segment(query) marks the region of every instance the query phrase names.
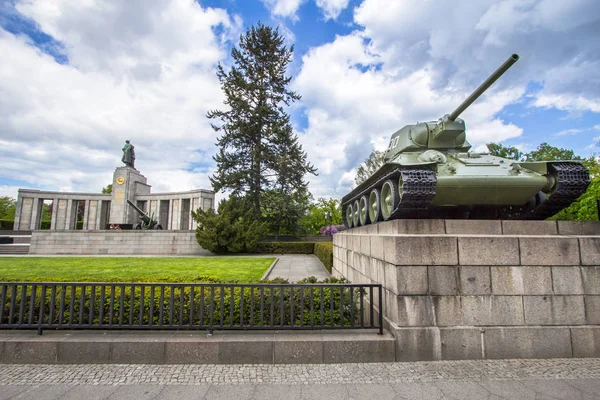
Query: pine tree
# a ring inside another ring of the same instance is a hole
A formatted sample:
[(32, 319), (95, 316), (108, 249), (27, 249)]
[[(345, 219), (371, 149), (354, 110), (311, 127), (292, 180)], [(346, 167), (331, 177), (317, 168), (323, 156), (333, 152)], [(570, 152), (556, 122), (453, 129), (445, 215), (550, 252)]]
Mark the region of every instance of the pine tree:
[(211, 180), (214, 191), (231, 190), (233, 194), (248, 198), (255, 216), (261, 218), (261, 197), (267, 191), (278, 190), (283, 192), (306, 191), (306, 182), (302, 179), (306, 173), (316, 173), (316, 169), (306, 161), (306, 154), (298, 143), (284, 108), (300, 98), (298, 94), (288, 89), (291, 78), (286, 76), (286, 69), (292, 58), (293, 46), (287, 48), (279, 31), (259, 23), (240, 37), (239, 49), (235, 47), (231, 51), (234, 64), (228, 73), (219, 63), (217, 74), (226, 98), (224, 104), (228, 106), (228, 110), (213, 110), (207, 113), (207, 118), (221, 120), (221, 125), (212, 124), (213, 130), (222, 133), (217, 142), (220, 149), (215, 158), (217, 169)]

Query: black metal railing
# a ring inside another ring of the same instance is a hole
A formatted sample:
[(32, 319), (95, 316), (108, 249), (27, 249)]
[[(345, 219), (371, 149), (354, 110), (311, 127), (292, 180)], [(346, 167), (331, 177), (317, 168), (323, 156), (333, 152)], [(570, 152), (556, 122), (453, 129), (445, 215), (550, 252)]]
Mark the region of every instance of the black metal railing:
[(378, 329), (382, 334), (382, 294), (381, 285), (367, 284), (219, 284), (197, 283), (93, 283), (0, 282), (0, 329), (37, 329), (41, 335), (43, 329), (129, 329), (133, 330), (180, 329), (223, 330), (359, 329)]

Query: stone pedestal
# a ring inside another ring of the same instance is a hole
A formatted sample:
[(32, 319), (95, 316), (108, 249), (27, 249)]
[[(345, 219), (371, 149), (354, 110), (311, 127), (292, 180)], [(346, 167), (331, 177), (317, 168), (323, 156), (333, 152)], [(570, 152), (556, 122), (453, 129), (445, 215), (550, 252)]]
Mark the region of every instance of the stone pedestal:
[(332, 274), (337, 277), (344, 277), (354, 283), (379, 283), (383, 285), (384, 313), (387, 328), (396, 338), (396, 361), (466, 359), (577, 357), (599, 357), (600, 348), (600, 222), (542, 221), (407, 220), (396, 220), (348, 230), (334, 235), (334, 258)]
[(127, 203), (127, 199), (135, 203), (135, 196), (138, 195), (150, 194), (151, 187), (147, 184), (147, 178), (134, 168), (125, 166), (116, 168), (113, 176), (112, 187), (112, 194), (110, 216), (109, 224), (135, 224), (139, 222), (139, 214)]

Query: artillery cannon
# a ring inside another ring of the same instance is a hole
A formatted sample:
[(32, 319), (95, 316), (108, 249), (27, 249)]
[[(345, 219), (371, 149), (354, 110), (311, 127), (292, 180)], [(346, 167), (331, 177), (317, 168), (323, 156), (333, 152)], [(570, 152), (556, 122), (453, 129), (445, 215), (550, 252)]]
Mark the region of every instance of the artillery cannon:
[(342, 199), (342, 211), (344, 223), (348, 228), (401, 218), (513, 219), (544, 219), (553, 215), (569, 205), (585, 192), (590, 182), (589, 172), (580, 162), (571, 160), (561, 161), (524, 162), (502, 158), (485, 153), (468, 152), (472, 145), (466, 140), (465, 122), (458, 116), (468, 107), (520, 58), (514, 53), (455, 110), (436, 121), (424, 122), (405, 126), (393, 134), (381, 168)]
[(158, 222), (158, 221), (154, 219), (154, 214), (150, 215), (147, 214), (128, 199), (127, 198), (127, 203), (131, 206), (137, 211), (140, 216), (141, 223), (134, 225), (133, 229), (140, 230), (140, 229), (145, 230), (163, 230), (162, 226)]

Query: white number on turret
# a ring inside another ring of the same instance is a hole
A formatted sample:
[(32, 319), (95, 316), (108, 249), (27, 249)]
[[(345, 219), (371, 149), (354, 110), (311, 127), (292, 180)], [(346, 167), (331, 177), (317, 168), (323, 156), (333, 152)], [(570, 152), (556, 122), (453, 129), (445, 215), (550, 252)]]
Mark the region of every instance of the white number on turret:
[(391, 138), (390, 144), (388, 149), (390, 149), (394, 148), (398, 145), (399, 141), (399, 136), (398, 136)]

